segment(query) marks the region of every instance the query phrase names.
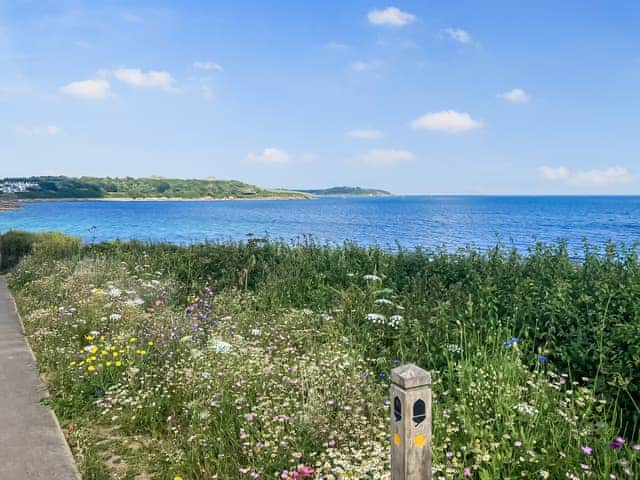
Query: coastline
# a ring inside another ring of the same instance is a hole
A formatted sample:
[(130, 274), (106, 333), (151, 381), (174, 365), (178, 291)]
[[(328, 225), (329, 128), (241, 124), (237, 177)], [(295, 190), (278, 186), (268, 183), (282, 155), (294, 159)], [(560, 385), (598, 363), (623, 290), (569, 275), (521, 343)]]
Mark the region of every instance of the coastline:
[(249, 198), (245, 197), (233, 197), (215, 198), (205, 197), (183, 198), (159, 197), (137, 198), (128, 197), (108, 198), (52, 198), (22, 199), (18, 200), (17, 203), (33, 203), (56, 202), (204, 202), (227, 201), (253, 201), (257, 200), (261, 201), (274, 200), (314, 200), (316, 197), (311, 196), (307, 197), (253, 197)]

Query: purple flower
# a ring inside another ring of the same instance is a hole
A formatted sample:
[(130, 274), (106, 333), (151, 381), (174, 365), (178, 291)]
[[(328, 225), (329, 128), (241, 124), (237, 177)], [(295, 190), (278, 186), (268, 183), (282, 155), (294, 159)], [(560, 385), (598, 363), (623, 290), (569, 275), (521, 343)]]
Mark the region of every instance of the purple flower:
[(614, 449), (621, 449), (625, 442), (625, 439), (622, 437), (618, 436), (618, 437), (609, 443), (610, 447)]

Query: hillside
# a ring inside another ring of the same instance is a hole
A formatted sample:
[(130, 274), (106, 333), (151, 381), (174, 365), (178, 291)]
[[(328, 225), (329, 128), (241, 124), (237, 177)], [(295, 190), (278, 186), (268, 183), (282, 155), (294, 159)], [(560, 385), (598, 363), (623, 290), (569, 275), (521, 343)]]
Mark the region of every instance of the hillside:
[(298, 190), (298, 191), (310, 194), (316, 196), (386, 196), (393, 195), (389, 192), (384, 190), (356, 187), (339, 186), (323, 189), (312, 189)]
[(91, 198), (118, 199), (131, 198), (135, 199), (172, 198), (178, 199), (275, 198), (308, 198), (309, 194), (299, 192), (263, 189), (259, 187), (234, 180), (200, 179), (167, 179), (158, 177), (148, 178), (109, 178), (85, 177), (75, 178), (60, 176), (58, 177), (41, 177), (7, 178), (0, 180), (0, 198), (27, 199), (66, 199)]

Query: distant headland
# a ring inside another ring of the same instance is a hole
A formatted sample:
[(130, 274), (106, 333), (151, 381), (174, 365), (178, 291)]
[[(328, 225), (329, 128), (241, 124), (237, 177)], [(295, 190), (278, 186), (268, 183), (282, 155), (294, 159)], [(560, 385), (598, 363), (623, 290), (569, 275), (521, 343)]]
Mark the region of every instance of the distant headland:
[(126, 177), (120, 178), (106, 177), (102, 178), (92, 177), (40, 176), (38, 177), (10, 178), (0, 179), (0, 200), (67, 200), (71, 199), (136, 200), (167, 200), (222, 199), (300, 199), (312, 198), (310, 194), (302, 192), (274, 189), (267, 189), (234, 180), (221, 180), (212, 178), (202, 179), (172, 179), (159, 177), (139, 178)]
[(301, 189), (296, 191), (316, 196), (389, 196), (393, 194), (384, 190), (358, 187), (339, 186), (323, 189)]
[(123, 177), (119, 178), (101, 177), (33, 176), (35, 177), (5, 178), (0, 180), (0, 208), (9, 210), (18, 207), (17, 201), (54, 200), (204, 200), (269, 199), (306, 199), (329, 196), (387, 196), (392, 194), (384, 190), (342, 186), (323, 189), (289, 190), (281, 189), (267, 189), (235, 180), (222, 180), (211, 177), (203, 179), (174, 179), (154, 176), (146, 178)]

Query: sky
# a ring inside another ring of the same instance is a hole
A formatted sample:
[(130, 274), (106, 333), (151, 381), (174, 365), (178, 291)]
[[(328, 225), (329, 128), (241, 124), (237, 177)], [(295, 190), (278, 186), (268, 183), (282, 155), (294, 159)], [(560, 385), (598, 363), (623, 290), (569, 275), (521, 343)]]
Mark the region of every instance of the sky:
[(0, 0), (0, 176), (70, 175), (237, 179), (265, 187), (306, 188), (348, 185), (383, 188), (399, 194), (640, 194), (640, 1), (504, 1), (426, 0), (387, 2), (352, 0), (300, 1), (92, 1)]

